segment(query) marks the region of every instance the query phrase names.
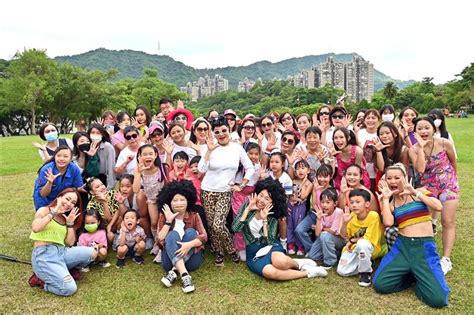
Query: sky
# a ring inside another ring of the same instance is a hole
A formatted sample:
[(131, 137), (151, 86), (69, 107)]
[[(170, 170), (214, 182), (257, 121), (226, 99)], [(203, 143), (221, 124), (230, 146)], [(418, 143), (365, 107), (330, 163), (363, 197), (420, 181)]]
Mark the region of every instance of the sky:
[(474, 2), (453, 0), (449, 1), (401, 0), (396, 1), (342, 0), (320, 1), (241, 0), (147, 1), (142, 0), (126, 1), (73, 0), (65, 1), (36, 1), (16, 0), (2, 3), (2, 16), (0, 20), (0, 58), (9, 59), (18, 51), (30, 48), (46, 49), (50, 57), (79, 54), (102, 47), (115, 50), (128, 49), (169, 56), (195, 68), (209, 68), (246, 65), (263, 60), (275, 62), (290, 58), (329, 53), (347, 53), (356, 52), (372, 63), (376, 69), (396, 79), (407, 80), (420, 80), (424, 77), (434, 77), (434, 83), (443, 83), (452, 79), (474, 60), (474, 48), (472, 16)]

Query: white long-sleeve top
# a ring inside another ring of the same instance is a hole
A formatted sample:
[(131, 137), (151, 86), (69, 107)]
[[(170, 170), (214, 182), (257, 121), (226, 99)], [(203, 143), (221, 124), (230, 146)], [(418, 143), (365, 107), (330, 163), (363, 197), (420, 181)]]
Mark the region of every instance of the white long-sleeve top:
[(250, 180), (255, 171), (253, 164), (249, 158), (241, 145), (230, 141), (227, 145), (215, 148), (210, 155), (209, 161), (205, 161), (205, 157), (201, 159), (198, 165), (198, 171), (205, 174), (200, 189), (213, 192), (229, 192), (234, 181), (240, 162), (245, 170), (244, 179)]

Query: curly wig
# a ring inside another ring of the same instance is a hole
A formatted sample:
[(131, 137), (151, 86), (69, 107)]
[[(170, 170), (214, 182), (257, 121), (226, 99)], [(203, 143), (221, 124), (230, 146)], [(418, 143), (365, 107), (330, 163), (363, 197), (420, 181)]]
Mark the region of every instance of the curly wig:
[(171, 209), (171, 202), (175, 195), (179, 194), (185, 197), (188, 204), (187, 211), (195, 211), (195, 205), (197, 197), (197, 192), (192, 182), (188, 180), (183, 180), (181, 181), (172, 181), (166, 184), (163, 188), (158, 194), (157, 199), (158, 208), (159, 208), (161, 212), (163, 207), (166, 203)]
[(273, 207), (271, 211), (273, 212), (272, 216), (278, 219), (286, 216), (287, 206), (287, 201), (285, 191), (282, 186), (280, 182), (269, 177), (263, 180), (261, 180), (256, 183), (255, 192), (258, 195), (262, 191), (266, 189), (272, 200)]

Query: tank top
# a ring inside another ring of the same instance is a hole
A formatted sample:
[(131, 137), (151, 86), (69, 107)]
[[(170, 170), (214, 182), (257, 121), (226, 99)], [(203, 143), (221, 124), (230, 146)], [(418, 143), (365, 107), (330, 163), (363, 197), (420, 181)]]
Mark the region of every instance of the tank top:
[(58, 223), (53, 219), (40, 231), (35, 233), (36, 232), (31, 232), (30, 237), (31, 240), (49, 242), (62, 245), (64, 246), (64, 240), (67, 234), (67, 227)]
[(395, 221), (399, 228), (400, 229), (423, 222), (431, 221), (431, 215), (429, 210), (427, 206), (423, 202), (416, 200), (414, 200), (398, 207), (395, 207), (393, 213)]

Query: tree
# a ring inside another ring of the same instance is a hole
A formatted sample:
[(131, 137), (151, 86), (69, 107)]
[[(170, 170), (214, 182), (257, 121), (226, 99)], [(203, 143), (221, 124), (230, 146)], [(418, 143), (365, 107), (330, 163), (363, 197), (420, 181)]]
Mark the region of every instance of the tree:
[(398, 90), (398, 88), (393, 81), (390, 81), (386, 83), (384, 89), (383, 88), (383, 93), (384, 97), (388, 100), (392, 100), (396, 97)]

